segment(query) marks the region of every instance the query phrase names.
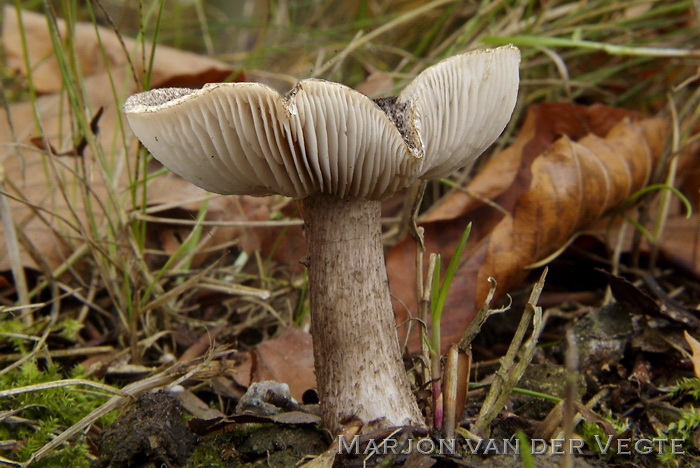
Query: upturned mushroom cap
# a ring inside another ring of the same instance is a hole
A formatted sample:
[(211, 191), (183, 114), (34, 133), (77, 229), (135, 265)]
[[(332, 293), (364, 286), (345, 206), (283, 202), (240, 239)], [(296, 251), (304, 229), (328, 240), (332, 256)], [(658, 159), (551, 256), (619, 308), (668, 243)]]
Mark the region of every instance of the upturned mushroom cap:
[(419, 116), (418, 126), (426, 159), (421, 169), (420, 179), (433, 179), (447, 177), (460, 167), (470, 167), (475, 161), (499, 136), (509, 121), (516, 103), (519, 80), (520, 51), (511, 45), (493, 49), (481, 50), (448, 58), (420, 73), (398, 96), (399, 102), (409, 102), (414, 105)]
[(314, 79), (303, 80), (284, 98), (269, 87), (255, 83), (225, 83), (208, 85), (199, 90), (178, 88), (158, 89), (131, 96), (124, 105), (124, 111), (135, 134), (158, 160), (178, 175), (209, 191), (225, 194), (267, 195), (272, 193), (301, 198), (320, 192), (345, 197), (383, 199), (420, 178), (436, 178), (446, 176), (461, 166), (469, 166), (500, 134), (510, 118), (517, 97), (519, 52), (514, 46), (473, 52), (449, 58), (425, 70), (395, 98), (377, 102), (341, 84)]

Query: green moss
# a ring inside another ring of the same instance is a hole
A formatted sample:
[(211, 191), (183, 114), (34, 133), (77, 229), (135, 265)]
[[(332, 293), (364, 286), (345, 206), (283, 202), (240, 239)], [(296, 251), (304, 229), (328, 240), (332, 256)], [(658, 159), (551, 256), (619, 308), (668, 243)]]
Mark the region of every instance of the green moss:
[(195, 467), (209, 468), (228, 467), (229, 465), (222, 457), (220, 445), (216, 441), (217, 437), (207, 438), (203, 443), (197, 445), (194, 450), (188, 461), (188, 466)]
[[(19, 393), (0, 399), (0, 411), (13, 411), (17, 424), (5, 424), (0, 429), (0, 438), (4, 440), (18, 440), (19, 448), (17, 452), (6, 456), (16, 461), (26, 461), (41, 447), (105, 402), (106, 397), (87, 392), (77, 386), (63, 386)], [(82, 367), (76, 367), (70, 370), (67, 375), (62, 374), (61, 369), (57, 363), (48, 363), (45, 368), (40, 368), (35, 361), (27, 361), (18, 368), (0, 376), (0, 389), (17, 388), (65, 379), (87, 379)], [(75, 467), (90, 466), (87, 443), (83, 437), (78, 437), (33, 466), (68, 466)], [(99, 420), (98, 424), (103, 425), (108, 424), (114, 420), (116, 413), (110, 413)]]

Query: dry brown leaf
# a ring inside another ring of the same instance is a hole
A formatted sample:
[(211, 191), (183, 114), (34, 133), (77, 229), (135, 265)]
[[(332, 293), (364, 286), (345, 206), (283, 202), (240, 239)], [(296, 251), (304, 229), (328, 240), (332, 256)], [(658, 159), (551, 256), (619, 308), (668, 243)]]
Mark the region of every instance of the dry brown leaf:
[(355, 87), (356, 90), (370, 97), (378, 97), (385, 96), (390, 94), (394, 85), (394, 81), (392, 76), (385, 72), (377, 70), (378, 71), (373, 71), (362, 81)]
[[(235, 241), (237, 247), (249, 254), (258, 249), (275, 261), (288, 267), (292, 270), (300, 270), (301, 266), (299, 260), (304, 257), (305, 249), (303, 234), (300, 226), (272, 226), (257, 228), (248, 228), (225, 225), (230, 221), (243, 223), (248, 222), (269, 221), (276, 211), (290, 218), (298, 218), (298, 209), (295, 201), (283, 197), (226, 196), (211, 194), (207, 201), (206, 222), (222, 222), (222, 225), (204, 225), (197, 251), (191, 261), (191, 266), (198, 267), (206, 260), (220, 257), (224, 249), (216, 249), (216, 246), (222, 246)], [(175, 253), (192, 230), (193, 222), (202, 204), (202, 190), (174, 176), (155, 179), (149, 188), (148, 203), (153, 206), (168, 205), (178, 201), (177, 207), (152, 214), (160, 221), (150, 223), (153, 227), (149, 237), (155, 247), (163, 251), (166, 258)], [(170, 220), (188, 220), (188, 224), (169, 223)], [(173, 194), (173, 184), (178, 193)]]
[[(0, 110), (0, 160), (5, 178), (5, 189), (10, 196), (26, 202), (11, 200), (12, 217), (18, 228), (22, 247), (21, 256), (25, 267), (53, 270), (77, 249), (86, 237), (79, 227), (91, 216), (98, 226), (117, 215), (111, 203), (117, 203), (129, 209), (128, 172), (133, 169), (137, 144), (121, 118), (121, 104), (126, 96), (140, 89), (133, 81), (133, 75), (126, 65), (126, 55), (112, 31), (102, 28), (97, 29), (106, 51), (106, 62), (99, 48), (96, 32), (92, 24), (77, 24), (75, 45), (79, 64), (84, 75), (85, 106), (89, 115), (94, 116), (102, 107), (103, 113), (98, 123), (97, 143), (86, 147), (82, 157), (70, 156), (51, 156), (30, 142), (42, 139), (41, 147), (71, 154), (79, 141), (89, 135), (75, 135), (66, 94), (64, 90), (39, 97), (34, 104), (27, 102), (13, 104), (8, 111)], [(211, 59), (164, 47), (157, 47), (152, 86), (199, 86), (211, 81), (220, 81), (234, 71), (232, 67)], [(46, 91), (61, 89), (60, 73), (57, 69), (45, 18), (35, 13), (21, 11), (26, 30), (33, 79), (38, 89)], [(148, 191), (154, 197), (150, 204), (158, 202), (169, 203), (204, 197), (207, 193), (169, 173), (152, 181)], [(11, 66), (23, 72), (22, 48), (16, 10), (9, 6), (4, 9), (3, 37), (4, 49)], [(212, 219), (226, 219), (230, 201), (221, 206), (213, 203), (210, 215)], [(112, 172), (106, 176), (93, 151), (97, 147), (104, 151)], [(9, 270), (9, 260), (4, 248), (0, 253), (0, 271)], [(211, 237), (208, 242), (231, 240), (227, 232), (220, 237)], [(128, 153), (120, 143), (124, 139), (130, 142)], [(133, 40), (125, 39), (128, 48), (137, 48)], [(132, 57), (132, 62), (141, 62), (137, 51)], [(0, 240), (4, 241), (4, 226), (0, 226)], [(39, 131), (34, 120), (35, 112), (41, 127)], [(65, 28), (64, 22), (58, 21), (59, 30)], [(83, 164), (86, 175), (80, 176)]]
[[(456, 341), (489, 291), (488, 277), (495, 277), (498, 283), (497, 295), (504, 295), (526, 277), (526, 267), (556, 252), (575, 234), (618, 206), (633, 193), (646, 185), (662, 152), (668, 132), (668, 125), (660, 119), (643, 119), (638, 115), (600, 105), (585, 107), (568, 104), (544, 104), (532, 108), (514, 144), (495, 157), (467, 188), (494, 199), (503, 209), (498, 210), (468, 197), (460, 196), (449, 197), (432, 211), (424, 222), (427, 252), (439, 252), (445, 258), (451, 256), (460, 234), (469, 221), (475, 221), (465, 258), (469, 260), (461, 267), (449, 293), (442, 323), (444, 346)], [(389, 252), (387, 261), (393, 294), (411, 310), (415, 310), (415, 245), (406, 239)], [(397, 305), (398, 321), (406, 320), (405, 309)]]
[[(53, 45), (47, 23), (47, 17), (41, 14), (24, 10), (18, 10), (10, 6), (5, 6), (3, 13), (4, 20), (2, 34), (3, 43), (8, 67), (25, 75), (27, 74), (27, 65), (24, 58), (23, 42), (18, 15), (20, 14), (26, 40), (28, 60), (32, 71), (32, 81), (37, 91), (43, 94), (62, 90), (61, 70), (54, 54)], [(87, 77), (106, 73), (129, 65), (129, 58), (134, 65), (136, 77), (142, 78), (144, 60), (140, 43), (129, 37), (123, 37), (123, 46), (114, 30), (103, 27), (96, 27), (90, 23), (76, 23), (73, 35), (73, 45), (82, 76)], [(185, 87), (198, 87), (205, 83), (223, 81), (234, 73), (233, 68), (218, 61), (192, 53), (159, 46), (156, 51), (150, 85), (154, 87), (180, 86)], [(57, 25), (60, 36), (65, 37), (66, 23), (59, 18)], [(152, 44), (146, 43), (143, 49), (148, 55), (151, 50)]]
[(279, 337), (261, 343), (252, 351), (255, 355), (252, 373), (252, 382), (272, 380), (289, 384), (291, 396), (298, 401), (302, 401), (303, 393), (307, 390), (316, 387), (312, 341), (311, 335), (295, 327), (288, 327)]
[(689, 277), (693, 277), (700, 282), (700, 214), (697, 209), (700, 205), (696, 205), (693, 217), (689, 218), (679, 215), (673, 216), (668, 219), (666, 226), (666, 231), (671, 234), (665, 237), (662, 244), (662, 250), (665, 255), (682, 268)]
[(475, 176), (467, 188), (469, 193), (458, 191), (444, 199), (422, 218), (423, 222), (451, 219), (469, 212), (482, 205), (482, 198), (494, 200), (507, 211), (511, 209), (519, 194), (529, 186), (531, 178), (530, 168), (532, 161), (542, 153), (559, 135), (564, 135), (573, 140), (577, 140), (589, 133), (600, 136), (606, 135), (612, 127), (625, 117), (631, 117), (636, 114), (623, 110), (596, 104), (587, 107), (566, 103), (543, 103), (529, 108), (526, 118), (513, 143), (503, 151), (493, 156)]
[[(115, 189), (119, 182), (124, 186), (126, 179), (125, 174), (116, 173), (113, 180), (103, 180), (89, 146), (83, 158), (67, 157), (50, 157), (42, 151), (29, 145), (32, 138), (39, 136), (33, 120), (34, 110), (31, 103), (17, 103), (9, 107), (9, 114), (0, 110), (0, 159), (5, 175), (5, 187), (9, 195), (27, 203), (11, 200), (11, 208), (14, 221), (24, 239), (22, 255), (25, 266), (35, 267), (43, 263), (50, 268), (55, 268), (81, 244), (78, 239), (81, 235), (76, 226), (86, 222), (86, 208), (82, 195), (85, 189), (90, 189), (97, 213), (101, 211), (97, 200), (107, 200), (109, 191)], [(54, 94), (41, 97), (36, 101), (36, 112), (47, 140), (60, 151), (72, 147), (74, 139), (70, 131), (69, 115), (64, 111), (67, 105), (63, 94)], [(90, 108), (95, 110), (101, 107), (105, 109), (100, 124), (100, 136), (107, 143), (119, 131), (118, 116), (120, 110), (110, 93), (105, 93), (103, 89), (109, 89), (109, 81), (104, 74), (86, 79), (85, 85), (91, 94)], [(10, 264), (4, 248), (0, 253), (0, 270), (7, 270)], [(81, 163), (85, 165), (88, 181), (84, 184), (75, 174), (80, 173)], [(122, 85), (121, 76), (114, 76), (118, 86)], [(0, 238), (4, 240), (4, 225), (0, 229)], [(65, 187), (66, 197), (61, 196), (61, 187)]]
[(621, 205), (624, 200), (647, 184), (655, 162), (661, 155), (665, 138), (666, 123), (658, 119), (650, 119), (634, 124), (625, 119), (614, 127), (604, 139), (590, 134), (576, 143), (565, 136), (559, 139), (535, 160), (531, 166), (532, 178), (530, 188), (519, 197), (512, 214), (496, 226), (488, 242), (487, 253), (477, 278), (477, 303), (483, 301), (489, 289), (487, 278), (494, 276), (503, 290), (509, 290), (525, 277), (525, 266), (540, 260), (557, 251), (573, 235), (583, 229), (605, 213)]

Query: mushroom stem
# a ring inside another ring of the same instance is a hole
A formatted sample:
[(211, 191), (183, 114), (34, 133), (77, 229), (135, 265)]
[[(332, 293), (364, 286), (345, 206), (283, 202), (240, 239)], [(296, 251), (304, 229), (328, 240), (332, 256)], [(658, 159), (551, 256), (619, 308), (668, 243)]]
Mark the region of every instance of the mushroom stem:
[(403, 425), (424, 426), (424, 421), (411, 390), (403, 364), (395, 326), (381, 241), (380, 202), (357, 199), (346, 199), (319, 194), (305, 198), (303, 202), (309, 261), (309, 286), (316, 375), (324, 425), (331, 431), (336, 432), (345, 420), (355, 417), (367, 424), (370, 429)]

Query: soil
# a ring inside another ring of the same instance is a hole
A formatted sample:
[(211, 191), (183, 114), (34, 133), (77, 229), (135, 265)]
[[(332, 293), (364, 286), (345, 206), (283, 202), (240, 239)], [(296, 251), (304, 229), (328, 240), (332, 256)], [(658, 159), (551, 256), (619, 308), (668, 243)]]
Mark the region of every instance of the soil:
[(172, 466), (185, 465), (195, 443), (195, 437), (182, 420), (182, 411), (178, 402), (164, 391), (154, 393), (146, 394), (139, 397), (129, 410), (122, 414), (116, 422), (103, 430), (99, 443), (101, 456), (95, 466), (107, 468), (116, 468), (140, 466), (148, 462)]

